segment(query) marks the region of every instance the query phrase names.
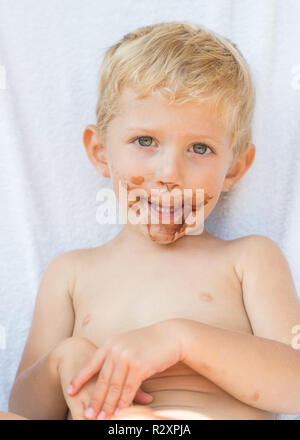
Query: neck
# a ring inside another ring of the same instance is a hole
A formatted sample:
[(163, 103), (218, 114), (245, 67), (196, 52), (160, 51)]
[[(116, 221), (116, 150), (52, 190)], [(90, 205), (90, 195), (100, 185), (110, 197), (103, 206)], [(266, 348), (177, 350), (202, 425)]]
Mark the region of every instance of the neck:
[[(190, 242), (194, 237), (190, 235), (186, 235), (169, 244), (162, 244), (158, 242), (153, 241), (149, 236), (145, 235), (140, 231), (136, 225), (132, 225), (130, 222), (126, 223), (121, 231), (116, 238), (118, 240), (127, 244), (130, 242), (130, 247), (133, 249), (149, 250), (149, 251), (153, 250), (153, 252), (165, 250), (167, 251), (175, 249), (190, 244)], [(197, 235), (198, 239), (201, 238), (201, 240), (206, 238), (210, 235), (204, 228), (202, 233), (199, 235)]]

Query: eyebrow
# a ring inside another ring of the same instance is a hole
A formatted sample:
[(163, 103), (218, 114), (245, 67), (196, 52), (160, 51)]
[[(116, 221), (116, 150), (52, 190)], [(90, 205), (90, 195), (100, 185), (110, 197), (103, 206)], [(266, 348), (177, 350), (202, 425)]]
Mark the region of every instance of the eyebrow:
[[(220, 139), (209, 136), (204, 133), (197, 133), (190, 132), (186, 133), (186, 136), (195, 137), (202, 137), (221, 144), (224, 142), (220, 140)], [(125, 128), (129, 131), (140, 131), (155, 132), (159, 132), (161, 131), (160, 128), (152, 127), (138, 127), (130, 126)]]

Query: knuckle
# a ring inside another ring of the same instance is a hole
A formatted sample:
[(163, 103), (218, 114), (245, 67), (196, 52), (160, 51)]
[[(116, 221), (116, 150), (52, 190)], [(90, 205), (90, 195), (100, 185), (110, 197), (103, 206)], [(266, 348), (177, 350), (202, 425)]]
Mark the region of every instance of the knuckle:
[(100, 373), (98, 378), (98, 382), (99, 386), (108, 385), (108, 379), (104, 376), (105, 375)]
[(113, 412), (113, 408), (111, 404), (107, 402), (105, 404), (104, 402), (102, 409), (108, 416)]
[(92, 397), (94, 398), (91, 398), (89, 405), (92, 408), (97, 408), (99, 406), (99, 402), (97, 398), (96, 397)]
[(119, 352), (120, 348), (118, 345), (114, 344), (111, 349), (112, 351), (112, 353), (117, 354)]
[(119, 399), (118, 406), (118, 408), (122, 409), (127, 407), (129, 402), (128, 401), (128, 400), (125, 395), (123, 396)]
[(110, 386), (110, 392), (114, 394), (116, 394), (120, 393), (120, 385), (117, 383), (111, 383)]
[(130, 356), (129, 350), (123, 350), (120, 354), (120, 356), (122, 360), (127, 362), (128, 360), (129, 362)]

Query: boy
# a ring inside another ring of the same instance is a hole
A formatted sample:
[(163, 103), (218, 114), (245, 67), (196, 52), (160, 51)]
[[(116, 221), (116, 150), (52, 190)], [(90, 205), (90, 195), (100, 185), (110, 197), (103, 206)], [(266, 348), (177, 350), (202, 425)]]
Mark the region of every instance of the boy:
[[(204, 230), (198, 235), (187, 234), (187, 221), (190, 213), (199, 211), (195, 195), (198, 188), (204, 191), (204, 220), (215, 207), (221, 192), (228, 191), (239, 181), (253, 163), (256, 148), (251, 142), (251, 124), (255, 95), (250, 72), (246, 62), (234, 44), (199, 25), (171, 22), (147, 26), (130, 33), (107, 50), (100, 73), (97, 125), (89, 125), (84, 131), (83, 142), (90, 161), (103, 176), (112, 178), (113, 188), (117, 196), (120, 186), (128, 190), (141, 189), (141, 197), (127, 202), (129, 208), (136, 204), (149, 223), (126, 223), (120, 234), (102, 246), (71, 251), (57, 257), (49, 265), (40, 284), (30, 333), (10, 396), (9, 410), (27, 418), (120, 419), (132, 418), (209, 419), (272, 419), (279, 413), (300, 413), (300, 353), (292, 346), (293, 330), (300, 321), (300, 305), (288, 265), (280, 249), (271, 239), (258, 235), (252, 235), (233, 240), (221, 240)], [(192, 189), (192, 198), (167, 202), (167, 197), (174, 189), (183, 194), (185, 189)], [(181, 213), (182, 203), (188, 206), (188, 215)], [(159, 192), (159, 199), (152, 196), (153, 189)], [(168, 213), (171, 222), (163, 222)]]

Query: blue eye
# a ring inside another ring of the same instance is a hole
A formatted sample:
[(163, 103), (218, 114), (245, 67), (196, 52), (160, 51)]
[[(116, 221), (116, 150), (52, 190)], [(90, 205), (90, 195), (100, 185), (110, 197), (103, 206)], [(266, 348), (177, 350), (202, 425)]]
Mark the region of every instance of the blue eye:
[[(143, 147), (147, 147), (151, 146), (151, 145), (153, 138), (149, 136), (141, 136), (143, 137), (139, 137), (135, 139), (134, 139), (133, 143), (134, 142), (137, 140), (139, 141), (139, 145)], [(151, 140), (150, 142), (148, 141)], [(142, 145), (141, 143), (142, 141)], [(143, 144), (144, 143), (146, 144)]]
[[(134, 142), (138, 141), (140, 147), (151, 147), (152, 145), (151, 146), (153, 139), (151, 136), (141, 136), (136, 138), (131, 142), (136, 143)], [(197, 143), (199, 144), (195, 144), (191, 147), (193, 148), (193, 152), (197, 154), (198, 155), (205, 155), (205, 150), (206, 152), (208, 148), (213, 154), (213, 150), (210, 147), (205, 144), (201, 143)], [(203, 150), (204, 148), (204, 152)]]
[[(202, 149), (205, 149), (205, 152), (208, 148), (212, 153), (212, 149), (206, 145), (201, 143), (197, 144), (194, 144), (192, 147), (194, 151), (196, 154), (200, 153), (200, 155), (206, 155), (200, 152), (204, 150)], [(195, 150), (194, 146), (195, 148), (196, 146), (196, 152)]]

